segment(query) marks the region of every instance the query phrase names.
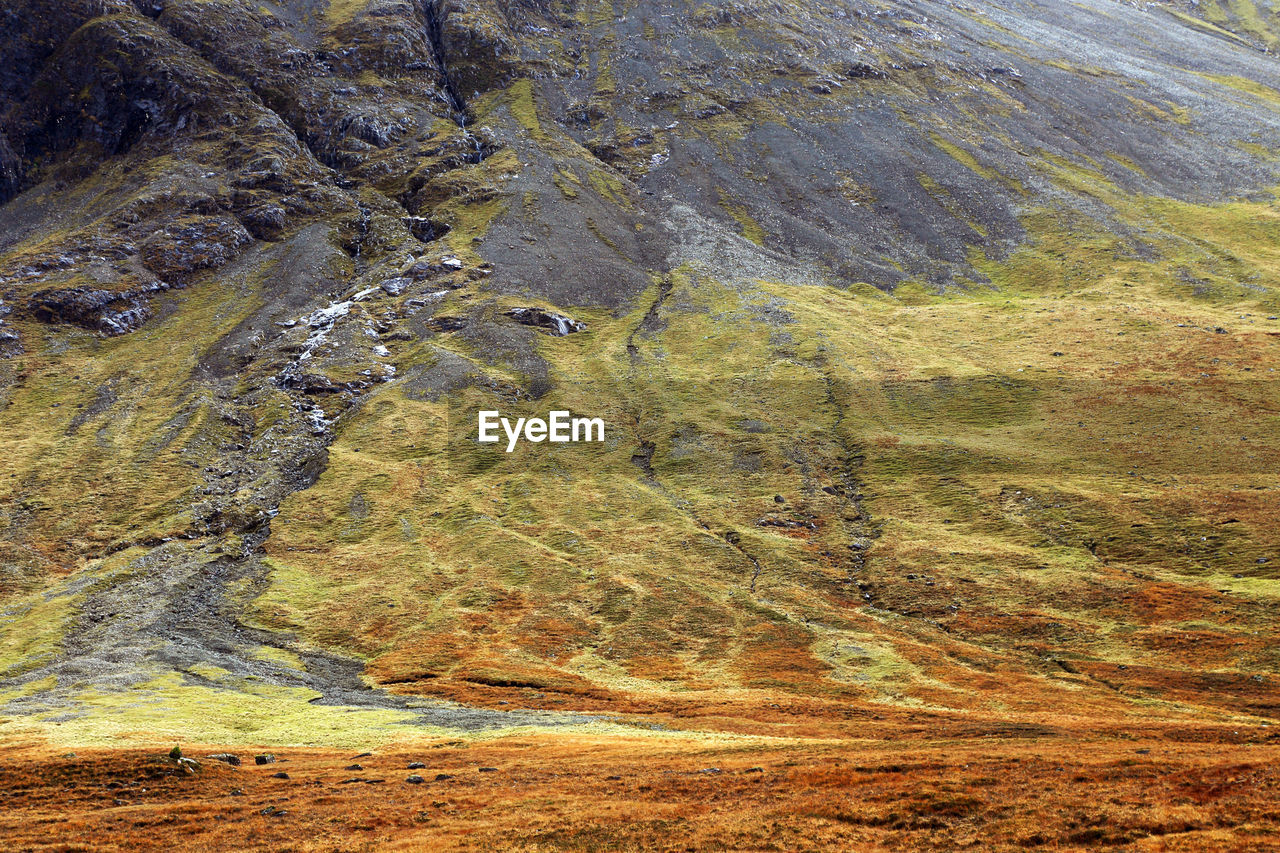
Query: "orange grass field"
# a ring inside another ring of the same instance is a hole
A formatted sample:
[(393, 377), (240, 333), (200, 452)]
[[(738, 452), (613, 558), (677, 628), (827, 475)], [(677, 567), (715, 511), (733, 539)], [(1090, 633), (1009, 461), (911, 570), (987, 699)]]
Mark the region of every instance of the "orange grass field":
[[(54, 754), (35, 746), (14, 746), (0, 758), (0, 831), (6, 850), (216, 849), (221, 850), (813, 850), (1010, 849), (1264, 850), (1280, 848), (1280, 742), (1270, 730), (1176, 725), (1108, 729), (1083, 726), (1064, 717), (1060, 724), (1000, 724), (909, 714), (864, 721), (855, 736), (837, 739), (720, 741), (669, 734), (615, 738), (531, 735), (472, 742), (443, 741), (373, 753), (281, 750), (276, 763), (255, 767), (252, 749), (235, 749), (245, 764), (238, 768), (205, 759), (198, 775), (182, 775), (163, 747)], [(216, 746), (184, 749), (202, 760)]]

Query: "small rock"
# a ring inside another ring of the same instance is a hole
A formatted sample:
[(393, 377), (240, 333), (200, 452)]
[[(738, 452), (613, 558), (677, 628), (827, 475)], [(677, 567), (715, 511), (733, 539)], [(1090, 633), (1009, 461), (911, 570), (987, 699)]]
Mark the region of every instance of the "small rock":
[(271, 778), (281, 779), (286, 780), (290, 778), (286, 772), (281, 771), (274, 774), (272, 774)]
[(726, 107), (711, 98), (701, 94), (694, 94), (685, 100), (682, 109), (685, 116), (696, 119), (705, 119), (720, 115), (727, 111)]
[(435, 272), (439, 271), (439, 268), (427, 261), (419, 261), (412, 266), (406, 271), (409, 277), (416, 281), (420, 281), (430, 277)]
[(239, 788), (233, 788), (229, 793), (229, 795), (234, 797), (245, 796), (245, 792)]
[(442, 332), (455, 331), (464, 328), (467, 324), (465, 320), (459, 317), (441, 316), (437, 316), (428, 321), (426, 325), (432, 330)]
[(454, 778), (451, 774), (441, 773), (435, 777), (435, 781), (443, 781), (450, 780)]
[(24, 350), (21, 339), (17, 333), (0, 325), (0, 357), (8, 358), (22, 354)]
[(459, 270), (464, 267), (464, 263), (458, 258), (450, 256), (442, 259), (441, 265), (450, 269)]
[(888, 77), (887, 72), (864, 62), (848, 62), (841, 69), (841, 73), (846, 77), (852, 79), (884, 79)]
[(406, 782), (412, 784), (421, 784), (425, 782), (425, 779), (421, 776), (416, 774), (412, 774), (406, 778)]
[(405, 277), (397, 277), (382, 281), (379, 286), (386, 294), (394, 296), (399, 295), (412, 284), (411, 279)]
[(478, 772), (484, 773), (497, 772), (497, 768), (493, 767), (478, 767)]
[(254, 759), (256, 765), (266, 765), (277, 762), (276, 756), (272, 754), (257, 754)]
[(186, 775), (194, 775), (199, 770), (201, 766), (199, 762), (193, 759), (184, 757), (177, 759), (178, 765)]
[(364, 769), (362, 765), (358, 763), (354, 763), (344, 768), (344, 770), (349, 771), (361, 771)]
[(353, 757), (357, 759), (363, 758), (370, 757), (374, 754), (370, 752), (363, 752)]
[(240, 217), (250, 234), (260, 239), (269, 240), (276, 236), (287, 226), (287, 218), (286, 211), (278, 205), (267, 205), (245, 211)]
[(422, 769), (426, 767), (425, 763), (417, 762), (412, 762), (408, 764), (408, 769)]
[(743, 773), (754, 774), (763, 773), (763, 767), (755, 767), (747, 768)]
[(241, 766), (242, 762), (238, 755), (227, 753), (217, 753), (206, 756), (208, 759), (221, 762), (233, 766)]

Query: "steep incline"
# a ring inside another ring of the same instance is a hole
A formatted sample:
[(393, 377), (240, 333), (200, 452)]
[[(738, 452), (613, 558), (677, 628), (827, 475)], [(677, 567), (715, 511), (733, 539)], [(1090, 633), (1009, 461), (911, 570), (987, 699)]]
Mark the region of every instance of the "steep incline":
[[(884, 706), (1037, 718), (1069, 708), (1085, 716), (1257, 720), (1274, 716), (1280, 516), (1275, 488), (1280, 231), (1276, 210), (1280, 69), (1270, 52), (1280, 20), (1268, 4), (825, 2), (711, 4), (625, 0), (284, 0), (18, 0), (0, 23), (0, 665), (3, 711), (21, 725), (83, 738), (202, 724), (213, 739), (339, 740), (404, 722), (472, 727), (579, 718), (498, 714), (413, 697), (551, 710), (855, 720)], [(502, 454), (468, 440), (479, 407), (526, 415), (563, 407), (607, 419), (609, 442)]]

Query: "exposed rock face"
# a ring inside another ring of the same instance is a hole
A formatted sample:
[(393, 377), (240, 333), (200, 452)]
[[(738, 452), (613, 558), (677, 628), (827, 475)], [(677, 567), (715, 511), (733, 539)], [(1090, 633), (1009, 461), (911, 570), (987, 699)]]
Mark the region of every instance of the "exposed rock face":
[[(584, 708), (606, 708), (626, 690), (693, 686), (974, 708), (998, 669), (1039, 684), (1061, 671), (1098, 703), (1124, 702), (1109, 661), (1142, 657), (1153, 669), (1135, 689), (1243, 714), (1273, 699), (1247, 678), (1276, 657), (1249, 633), (1269, 620), (1263, 598), (1219, 606), (1204, 578), (1273, 571), (1266, 511), (1240, 495), (1190, 494), (1156, 477), (1119, 486), (1036, 480), (1113, 442), (1078, 446), (1027, 424), (1078, 426), (1120, 380), (1199, 381), (1228, 366), (1262, 376), (1275, 331), (1252, 326), (1277, 313), (1268, 188), (1277, 184), (1274, 33), (1233, 11), (1197, 24), (1195, 4), (868, 2), (739, 3), (450, 0), (12, 0), (0, 15), (0, 457), (0, 602), (13, 635), (0, 674), (58, 685), (14, 700), (14, 713), (77, 706), (77, 689), (240, 690), (245, 678), (322, 694), (312, 713), (337, 703), (472, 729), (504, 723), (504, 712), (424, 707), (365, 689), (368, 681), (460, 699), (490, 689), (538, 705), (549, 690)], [(516, 408), (536, 400), (607, 415), (611, 441), (601, 455), (493, 461), (453, 434), (472, 404)], [(1176, 693), (1184, 622), (1202, 626), (1230, 610), (1212, 641), (1249, 647), (1221, 660), (1221, 698)], [(1092, 385), (1075, 395), (1040, 384), (1042, 370)], [(1226, 395), (1248, 424), (1271, 398)], [(1052, 450), (1022, 493), (1018, 464)], [(1208, 510), (1219, 498), (1247, 519), (1234, 528)], [(1009, 707), (1057, 708), (1060, 687)], [(924, 424), (898, 429), (901, 413), (928, 412)]]
[(253, 239), (240, 223), (229, 215), (185, 217), (175, 221), (143, 244), (141, 253), (142, 263), (149, 270), (165, 281), (180, 281), (193, 272), (221, 267), (233, 259)]
[(512, 309), (506, 313), (515, 318), (520, 324), (542, 328), (547, 330), (556, 336), (562, 336), (586, 330), (585, 324), (558, 313), (532, 307), (522, 307)]
[(0, 198), (9, 199), (20, 189), (22, 175), (22, 165), (20, 159), (11, 146), (5, 133), (0, 132)]
[(125, 334), (139, 327), (151, 314), (144, 299), (145, 291), (114, 292), (81, 287), (38, 292), (31, 297), (29, 304), (32, 315), (38, 320), (49, 323), (58, 322), (75, 324), (111, 335)]

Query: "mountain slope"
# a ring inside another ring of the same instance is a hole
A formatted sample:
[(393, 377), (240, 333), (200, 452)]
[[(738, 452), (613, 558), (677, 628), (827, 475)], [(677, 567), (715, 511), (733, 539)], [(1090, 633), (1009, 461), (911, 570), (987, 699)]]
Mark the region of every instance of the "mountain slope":
[[(0, 229), (0, 496), (6, 725), (74, 741), (204, 729), (206, 741), (360, 743), (412, 723), (458, 729), (652, 716), (668, 725), (783, 732), (850, 731), (881, 710), (1041, 721), (1065, 713), (1102, 720), (1255, 724), (1276, 714), (1276, 359), (1280, 346), (1280, 223), (1275, 206), (1280, 90), (1270, 6), (904, 2), (900, 3), (300, 2), (21, 2), (5, 20)], [(530, 416), (561, 408), (607, 421), (606, 443), (504, 450), (472, 442), (479, 409)]]

